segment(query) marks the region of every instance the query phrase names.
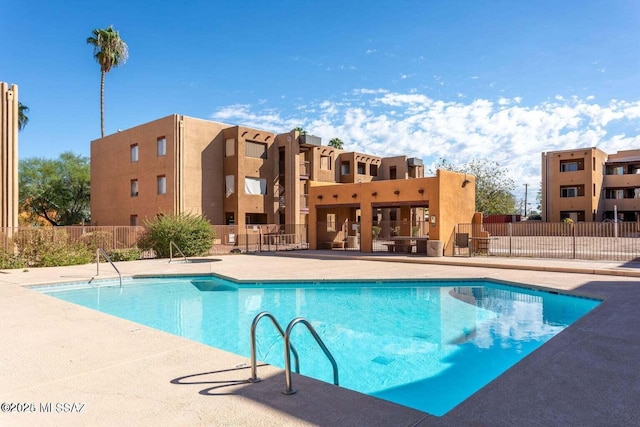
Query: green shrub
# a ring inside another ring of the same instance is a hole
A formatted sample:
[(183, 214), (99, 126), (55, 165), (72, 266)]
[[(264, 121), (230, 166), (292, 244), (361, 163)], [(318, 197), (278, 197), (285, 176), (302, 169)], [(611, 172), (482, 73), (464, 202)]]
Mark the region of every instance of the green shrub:
[(572, 219), (567, 217), (567, 218), (562, 219), (562, 222), (565, 223), (573, 224), (575, 222)]
[(3, 250), (0, 250), (0, 268), (5, 269), (10, 269), (25, 268), (28, 266), (27, 262), (23, 258), (18, 255), (8, 253)]
[(380, 226), (372, 226), (372, 236), (374, 240), (378, 238), (382, 229)]
[(140, 249), (136, 247), (125, 249), (116, 249), (109, 252), (109, 256), (111, 260), (115, 262), (118, 261), (132, 261), (140, 259), (142, 253)]
[(179, 215), (158, 216), (154, 221), (149, 221), (145, 224), (147, 229), (138, 243), (139, 247), (144, 250), (153, 249), (158, 257), (164, 258), (169, 257), (170, 251), (170, 242), (174, 242), (186, 256), (194, 256), (206, 254), (211, 249), (215, 236), (215, 232), (209, 222), (202, 215), (184, 214)]
[(61, 266), (83, 264), (91, 262), (93, 258), (93, 254), (84, 244), (77, 242), (71, 242), (66, 230), (53, 227), (40, 227), (21, 230), (16, 234), (15, 239), (18, 250), (18, 257), (23, 260), (29, 266), (35, 267), (52, 266)]
[(83, 245), (79, 243), (75, 243), (59, 247), (58, 250), (51, 251), (47, 250), (41, 255), (38, 266), (40, 267), (61, 266), (77, 265), (90, 263), (94, 260), (95, 254), (93, 253)]

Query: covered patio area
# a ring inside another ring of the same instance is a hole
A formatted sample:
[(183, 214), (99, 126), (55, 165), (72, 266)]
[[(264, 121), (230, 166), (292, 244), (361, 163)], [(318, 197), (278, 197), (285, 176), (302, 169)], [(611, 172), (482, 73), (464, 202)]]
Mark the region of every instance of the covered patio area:
[(309, 198), (309, 249), (353, 249), (365, 252), (383, 251), (405, 253), (426, 253), (427, 240), (437, 241), (445, 251), (453, 244), (452, 237), (456, 224), (473, 222), (475, 211), (475, 177), (442, 170), (438, 170), (435, 177), (379, 181), (351, 184), (328, 184), (317, 182), (310, 183)]

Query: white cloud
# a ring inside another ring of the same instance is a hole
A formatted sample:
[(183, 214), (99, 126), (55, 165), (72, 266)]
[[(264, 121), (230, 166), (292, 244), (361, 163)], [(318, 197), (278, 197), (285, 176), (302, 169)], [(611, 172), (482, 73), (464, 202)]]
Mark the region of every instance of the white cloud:
[(494, 160), (508, 169), (516, 183), (528, 183), (532, 192), (539, 185), (541, 152), (596, 146), (608, 152), (637, 148), (640, 144), (637, 130), (640, 126), (640, 101), (611, 100), (607, 105), (593, 104), (593, 96), (584, 99), (556, 96), (552, 101), (526, 106), (520, 97), (508, 98), (446, 101), (433, 99), (422, 93), (402, 93), (379, 89), (360, 88), (340, 100), (305, 104), (303, 108), (277, 111), (242, 105), (233, 105), (222, 108), (212, 115), (212, 119), (230, 121), (276, 132), (287, 131), (297, 126), (302, 126), (311, 133), (322, 137), (325, 144), (330, 138), (338, 137), (344, 141), (346, 149), (384, 156), (405, 155), (424, 158), (426, 166), (444, 157), (452, 163), (465, 163), (476, 157)]

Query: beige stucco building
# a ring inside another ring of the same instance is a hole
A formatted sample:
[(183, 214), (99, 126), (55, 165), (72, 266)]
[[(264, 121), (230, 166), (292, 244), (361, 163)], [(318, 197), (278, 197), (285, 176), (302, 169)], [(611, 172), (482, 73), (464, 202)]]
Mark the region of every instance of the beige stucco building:
[(18, 86), (14, 84), (9, 87), (7, 83), (0, 82), (0, 187), (1, 191), (0, 204), (0, 228), (10, 228), (18, 226), (18, 204), (19, 200), (18, 187), (18, 121), (19, 113)]
[(421, 160), (404, 156), (385, 158), (362, 153), (344, 151), (328, 146), (322, 146), (320, 138), (295, 131), (279, 134), (242, 126), (234, 126), (175, 114), (107, 136), (91, 142), (91, 202), (92, 222), (97, 225), (140, 225), (159, 214), (191, 213), (204, 215), (213, 224), (234, 224), (240, 226), (252, 224), (273, 224), (288, 225), (309, 223), (309, 193), (312, 182), (337, 183), (365, 183), (382, 180), (398, 180), (424, 177), (424, 167)]
[[(481, 222), (481, 215), (475, 214), (475, 176), (442, 170), (438, 170), (436, 176), (401, 180), (387, 180), (345, 184), (312, 183), (309, 195), (310, 213), (309, 242), (311, 249), (320, 248), (323, 243), (331, 244), (340, 240), (352, 238), (357, 239), (361, 252), (373, 252), (373, 227), (385, 223), (379, 218), (380, 213), (389, 210), (399, 211), (399, 216), (392, 221), (393, 225), (397, 225), (397, 232), (399, 237), (415, 238), (417, 234), (427, 234), (429, 240), (442, 242), (445, 250), (450, 252), (454, 237), (454, 230), (457, 224), (468, 224)], [(416, 224), (415, 209), (429, 209), (428, 229), (416, 234), (412, 229)], [(356, 224), (356, 227), (348, 227), (345, 231), (340, 225), (345, 223)]]
[(608, 154), (597, 148), (593, 147), (542, 153), (542, 216), (544, 221), (557, 222), (565, 218), (589, 222), (614, 219), (616, 212), (620, 221), (640, 221), (640, 149), (620, 151), (614, 154)]

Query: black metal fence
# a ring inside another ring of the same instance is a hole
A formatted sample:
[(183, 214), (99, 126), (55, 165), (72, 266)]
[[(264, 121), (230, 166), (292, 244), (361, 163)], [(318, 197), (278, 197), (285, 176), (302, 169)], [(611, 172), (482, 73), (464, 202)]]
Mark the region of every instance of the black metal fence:
[(213, 254), (227, 253), (237, 251), (249, 253), (256, 252), (297, 250), (309, 248), (308, 239), (307, 226), (303, 224), (287, 225), (268, 224), (270, 225), (248, 225), (244, 226), (226, 225), (213, 225), (216, 236), (211, 252)]
[[(451, 237), (450, 254), (472, 256), (478, 255), (551, 258), (629, 261), (640, 258), (640, 223), (634, 222), (603, 223), (587, 222), (565, 223), (550, 223), (525, 221), (513, 223), (459, 224)], [(465, 246), (465, 235), (469, 238)]]

